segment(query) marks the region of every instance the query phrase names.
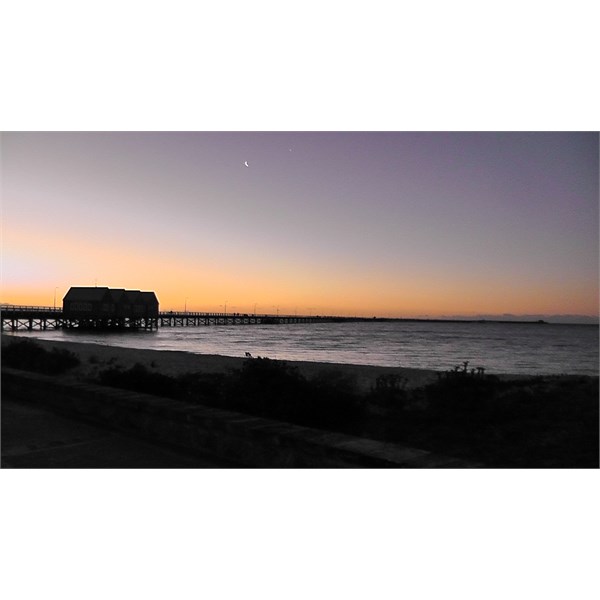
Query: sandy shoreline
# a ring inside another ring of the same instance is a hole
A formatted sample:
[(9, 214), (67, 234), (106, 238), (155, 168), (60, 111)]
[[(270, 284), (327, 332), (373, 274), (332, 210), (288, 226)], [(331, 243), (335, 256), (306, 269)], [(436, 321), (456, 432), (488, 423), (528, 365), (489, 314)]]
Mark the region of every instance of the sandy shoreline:
[[(173, 351), (126, 348), (89, 343), (42, 340), (36, 337), (35, 342), (47, 349), (55, 348), (68, 350), (80, 357), (81, 365), (71, 372), (72, 377), (81, 378), (94, 376), (97, 372), (116, 365), (126, 369), (139, 362), (150, 370), (173, 376), (189, 372), (216, 373), (241, 368), (246, 358)], [(358, 389), (365, 391), (370, 389), (380, 375), (393, 374), (406, 378), (408, 388), (420, 387), (437, 380), (437, 371), (432, 370), (394, 367), (299, 361), (285, 361), (299, 370), (306, 378), (312, 378), (318, 374), (333, 371), (354, 378)], [(9, 343), (12, 338), (3, 336), (2, 345)]]

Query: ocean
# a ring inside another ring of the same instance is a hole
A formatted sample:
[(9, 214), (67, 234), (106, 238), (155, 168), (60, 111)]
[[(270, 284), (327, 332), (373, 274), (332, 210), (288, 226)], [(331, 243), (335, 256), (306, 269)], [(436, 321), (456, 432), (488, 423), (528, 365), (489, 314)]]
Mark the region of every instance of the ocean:
[(488, 373), (533, 374), (564, 374), (599, 375), (598, 325), (492, 323), (488, 322), (390, 322), (314, 323), (310, 324), (179, 327), (160, 327), (158, 331), (118, 333), (58, 330), (23, 332), (16, 334), (50, 340), (84, 342), (125, 347), (244, 357), (247, 351), (253, 355), (282, 360), (295, 360), (448, 370), (469, 360), (469, 368), (484, 367)]

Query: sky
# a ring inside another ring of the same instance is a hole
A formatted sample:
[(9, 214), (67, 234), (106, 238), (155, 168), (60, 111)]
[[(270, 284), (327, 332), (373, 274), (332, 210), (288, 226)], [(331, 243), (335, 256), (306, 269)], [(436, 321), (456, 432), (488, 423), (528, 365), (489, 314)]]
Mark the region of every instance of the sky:
[(2, 133), (2, 303), (57, 306), (71, 286), (105, 286), (156, 291), (162, 309), (226, 312), (398, 317), (567, 314), (598, 315), (598, 133), (316, 132), (123, 132), (19, 133)]

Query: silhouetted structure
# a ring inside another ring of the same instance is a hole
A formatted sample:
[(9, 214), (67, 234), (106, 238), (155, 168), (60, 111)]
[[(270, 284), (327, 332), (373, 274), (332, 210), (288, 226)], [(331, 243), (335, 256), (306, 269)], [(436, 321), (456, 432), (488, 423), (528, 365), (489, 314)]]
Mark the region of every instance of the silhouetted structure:
[(144, 292), (137, 290), (113, 289), (105, 287), (71, 287), (63, 299), (63, 326), (70, 328), (129, 329), (152, 329), (158, 327), (159, 303), (154, 292)]

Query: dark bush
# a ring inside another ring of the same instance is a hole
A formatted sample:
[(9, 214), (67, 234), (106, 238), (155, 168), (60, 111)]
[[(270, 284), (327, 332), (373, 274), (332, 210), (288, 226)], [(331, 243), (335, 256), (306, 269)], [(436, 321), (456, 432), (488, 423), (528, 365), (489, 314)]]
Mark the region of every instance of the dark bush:
[(341, 427), (356, 433), (363, 430), (365, 398), (357, 392), (357, 386), (355, 378), (333, 369), (328, 369), (320, 372), (308, 382), (311, 392), (304, 404), (304, 409), (308, 417), (312, 419), (311, 424), (318, 427)]
[(482, 416), (488, 411), (496, 396), (503, 387), (501, 382), (495, 376), (480, 376), (460, 375), (442, 378), (436, 382), (425, 387), (425, 394), (428, 410), (433, 413), (445, 416), (454, 420), (460, 420), (466, 416), (470, 419), (478, 418)]
[(113, 368), (100, 374), (99, 382), (107, 385), (214, 406), (307, 426), (346, 432), (473, 460), (494, 467), (560, 467), (585, 466), (598, 468), (598, 377), (537, 377), (506, 381), (479, 373), (456, 370), (441, 376), (436, 383), (417, 389), (407, 389), (402, 378), (385, 376), (369, 394), (358, 394), (356, 382), (336, 371), (323, 371), (309, 381), (295, 368), (284, 362), (267, 359), (248, 359), (240, 369), (227, 374), (190, 373), (177, 377), (170, 377), (152, 372), (139, 364), (128, 370)]
[(215, 373), (188, 373), (175, 378), (152, 372), (139, 363), (127, 370), (113, 367), (98, 374), (97, 379), (99, 384), (234, 410), (250, 414), (317, 427), (351, 427), (360, 423), (363, 412), (364, 399), (356, 394), (354, 380), (336, 372), (323, 372), (309, 381), (293, 367), (284, 362), (263, 358), (246, 360), (242, 368), (229, 374)]
[(410, 396), (406, 389), (407, 379), (394, 375), (382, 375), (377, 378), (375, 386), (368, 395), (367, 400), (369, 404), (379, 407), (389, 414), (399, 413), (407, 408)]
[(181, 390), (176, 379), (172, 377), (157, 373), (150, 372), (144, 365), (137, 363), (128, 370), (122, 370), (118, 368), (112, 368), (102, 371), (98, 375), (99, 384), (145, 393), (174, 398), (181, 396)]
[(190, 401), (212, 405), (223, 405), (223, 400), (224, 388), (227, 375), (220, 373), (187, 373), (182, 375), (178, 376), (177, 380), (179, 388), (182, 392), (181, 398)]
[(80, 362), (79, 358), (73, 353), (68, 350), (53, 348), (50, 352), (43, 348), (33, 340), (24, 339), (22, 340), (15, 340), (11, 343), (3, 347), (2, 354), (2, 363), (14, 368), (37, 372), (50, 375), (61, 374), (74, 367), (78, 366)]
[(242, 368), (233, 372), (226, 382), (225, 393), (229, 404), (236, 409), (263, 416), (293, 419), (302, 411), (301, 403), (309, 397), (309, 386), (307, 381), (294, 367), (289, 367), (287, 363), (266, 358), (258, 358), (245, 361)]
[(235, 371), (224, 382), (224, 400), (230, 408), (257, 415), (315, 427), (331, 427), (346, 429), (359, 422), (362, 415), (362, 399), (355, 394), (352, 380), (338, 373), (326, 372), (320, 373), (312, 380), (308, 380), (294, 367), (289, 366), (286, 362), (262, 358), (246, 360), (242, 369)]

